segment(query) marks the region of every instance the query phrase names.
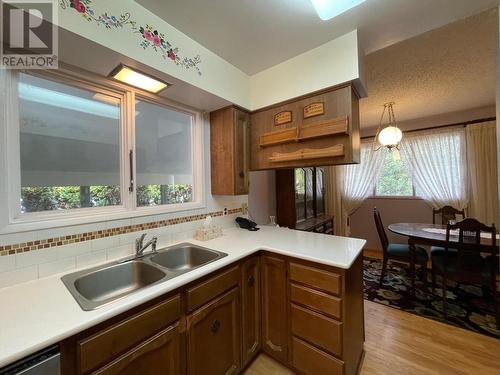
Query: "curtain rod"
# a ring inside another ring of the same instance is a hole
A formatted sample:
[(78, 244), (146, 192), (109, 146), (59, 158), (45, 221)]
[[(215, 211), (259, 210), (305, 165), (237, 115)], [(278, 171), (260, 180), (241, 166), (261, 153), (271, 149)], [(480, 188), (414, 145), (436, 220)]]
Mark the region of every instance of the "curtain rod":
[[(419, 129), (415, 129), (404, 131), (403, 132), (403, 133), (407, 133), (436, 129), (448, 127), (461, 126), (465, 127), (465, 126), (473, 124), (491, 121), (495, 121), (497, 117), (488, 117), (490, 118), (486, 118), (471, 120), (469, 121), (456, 123), (441, 125), (433, 127), (428, 127)], [(360, 138), (362, 139), (366, 139), (373, 138), (376, 136), (374, 135), (370, 136), (366, 136)]]

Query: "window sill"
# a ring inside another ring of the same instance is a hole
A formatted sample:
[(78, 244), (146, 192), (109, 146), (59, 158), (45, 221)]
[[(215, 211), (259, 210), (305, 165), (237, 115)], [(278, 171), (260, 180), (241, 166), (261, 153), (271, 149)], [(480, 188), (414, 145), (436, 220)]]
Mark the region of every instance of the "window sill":
[(414, 196), (370, 196), (372, 197), (368, 197), (368, 199), (385, 200), (416, 200), (420, 201), (424, 200), (420, 197)]

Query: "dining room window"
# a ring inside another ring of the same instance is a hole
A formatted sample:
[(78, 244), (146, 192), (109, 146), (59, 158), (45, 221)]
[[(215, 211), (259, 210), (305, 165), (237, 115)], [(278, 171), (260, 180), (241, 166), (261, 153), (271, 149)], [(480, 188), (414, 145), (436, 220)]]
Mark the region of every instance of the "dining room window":
[(415, 187), (412, 178), (403, 159), (395, 160), (392, 153), (387, 150), (383, 149), (378, 152), (385, 152), (386, 154), (384, 158), (382, 169), (381, 171), (375, 187), (374, 196), (381, 197), (413, 197), (417, 196)]

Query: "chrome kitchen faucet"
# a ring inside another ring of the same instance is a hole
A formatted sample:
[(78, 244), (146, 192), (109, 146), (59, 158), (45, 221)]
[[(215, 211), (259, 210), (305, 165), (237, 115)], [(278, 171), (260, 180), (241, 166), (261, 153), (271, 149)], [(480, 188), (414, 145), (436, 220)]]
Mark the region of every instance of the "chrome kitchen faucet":
[(143, 244), (144, 240), (146, 236), (146, 233), (143, 233), (140, 237), (135, 240), (135, 246), (136, 258), (140, 257), (142, 256), (144, 251), (151, 245), (152, 251), (152, 252), (156, 252), (157, 238), (156, 236), (154, 237), (149, 241), (145, 244)]

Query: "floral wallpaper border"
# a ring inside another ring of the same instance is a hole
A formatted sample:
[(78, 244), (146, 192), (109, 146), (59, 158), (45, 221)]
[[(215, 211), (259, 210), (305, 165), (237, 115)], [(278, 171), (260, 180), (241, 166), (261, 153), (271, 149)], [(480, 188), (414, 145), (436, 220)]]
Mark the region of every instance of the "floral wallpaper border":
[(124, 12), (118, 15), (112, 15), (107, 12), (98, 12), (95, 7), (92, 0), (59, 0), (60, 9), (67, 10), (72, 10), (78, 12), (85, 20), (98, 26), (102, 26), (106, 29), (117, 29), (128, 30), (140, 36), (137, 41), (144, 50), (151, 49), (160, 55), (165, 62), (175, 63), (178, 66), (188, 69), (194, 70), (200, 75), (202, 75), (199, 65), (201, 64), (201, 58), (199, 54), (193, 57), (183, 57), (179, 48), (171, 43), (166, 35), (149, 24), (140, 25), (132, 19), (130, 12)]

